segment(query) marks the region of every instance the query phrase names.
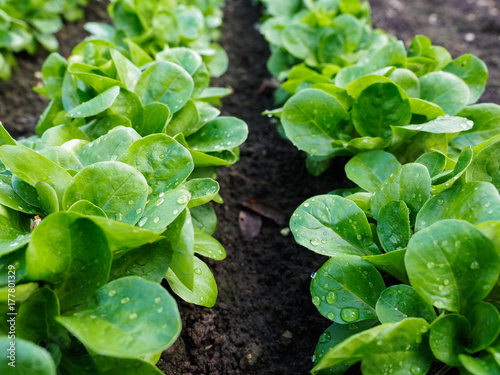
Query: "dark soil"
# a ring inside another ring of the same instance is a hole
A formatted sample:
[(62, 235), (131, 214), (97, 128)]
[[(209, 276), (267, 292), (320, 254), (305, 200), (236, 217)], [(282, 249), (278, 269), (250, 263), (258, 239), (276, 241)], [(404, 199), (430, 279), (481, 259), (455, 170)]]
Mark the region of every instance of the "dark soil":
[[(219, 179), (225, 204), (216, 207), (220, 219), (216, 236), (227, 249), (227, 259), (221, 262), (209, 262), (219, 286), (219, 300), (213, 309), (207, 309), (179, 302), (184, 328), (178, 342), (164, 354), (158, 365), (167, 375), (230, 375), (235, 374), (284, 375), (307, 374), (311, 367), (311, 358), (318, 338), (330, 322), (319, 315), (310, 301), (309, 288), (310, 274), (319, 268), (326, 259), (296, 245), (291, 235), (285, 236), (280, 233), (285, 226), (264, 218), (261, 234), (253, 240), (245, 241), (238, 227), (238, 214), (243, 209), (241, 202), (249, 198), (272, 204), (288, 217), (301, 202), (314, 195), (324, 193), (347, 184), (343, 170), (345, 159), (336, 159), (331, 168), (319, 178), (313, 178), (306, 172), (303, 156), (288, 142), (279, 137), (271, 120), (260, 115), (263, 110), (273, 107), (273, 90), (265, 65), (269, 49), (257, 30), (261, 8), (248, 0), (227, 0), (222, 44), (228, 52), (231, 64), (228, 73), (215, 84), (221, 86), (231, 86), (236, 92), (224, 102), (224, 114), (238, 116), (248, 123), (250, 130), (249, 140), (241, 147), (241, 161), (232, 168), (220, 170)], [(464, 53), (473, 53), (485, 60), (490, 70), (489, 85), (481, 101), (500, 102), (500, 4), (490, 0), (449, 0), (438, 2), (423, 0), (409, 2), (401, 0), (372, 0), (374, 25), (396, 35), (408, 44), (415, 34), (428, 35), (435, 44), (444, 46), (456, 57)], [(39, 70), (46, 54), (41, 53), (34, 59), (23, 55), (19, 57), (21, 74), (15, 75), (9, 83), (0, 83), (0, 118), (14, 136), (29, 135), (47, 102), (29, 90), (37, 83), (35, 72)], [(61, 34), (63, 55), (84, 37), (80, 23), (66, 28), (65, 34)], [(95, 3), (89, 9), (86, 21), (105, 19), (104, 4)]]

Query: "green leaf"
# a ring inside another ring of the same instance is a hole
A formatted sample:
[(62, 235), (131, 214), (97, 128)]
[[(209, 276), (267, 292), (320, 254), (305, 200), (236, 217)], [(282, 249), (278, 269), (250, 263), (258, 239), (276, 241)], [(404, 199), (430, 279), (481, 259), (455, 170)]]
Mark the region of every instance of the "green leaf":
[(56, 319), (62, 324), (88, 348), (97, 354), (121, 358), (135, 358), (164, 350), (174, 343), (180, 333), (181, 327), (180, 317), (175, 301), (164, 288), (155, 283), (132, 276), (115, 280), (98, 289), (88, 302)]
[(119, 127), (112, 129), (109, 133), (98, 138), (94, 141), (87, 144), (77, 151), (77, 155), (82, 164), (85, 166), (104, 161), (116, 161), (136, 140), (141, 139), (139, 135), (134, 129), (120, 126)]
[(242, 144), (246, 139), (248, 135), (248, 129), (245, 122), (235, 117), (219, 117), (208, 122), (198, 131), (186, 138), (186, 142), (188, 143), (190, 149), (203, 152), (216, 152), (224, 150), (230, 150)]
[(471, 334), (470, 325), (466, 318), (461, 315), (455, 314), (441, 315), (432, 325), (429, 340), (430, 346), (435, 357), (442, 362), (450, 366), (460, 366), (461, 364), (458, 358), (459, 354), (466, 354), (464, 342), (470, 341)]
[(426, 320), (429, 324), (436, 319), (436, 314), (433, 307), (425, 302), (415, 291), (412, 287), (404, 284), (394, 285), (389, 287), (382, 292), (376, 306), (377, 318), (383, 323), (396, 323), (409, 317), (422, 318)]
[[(5, 373), (9, 374), (52, 375), (56, 375), (56, 367), (52, 358), (48, 351), (41, 347), (29, 341), (18, 338), (15, 341), (5, 336), (0, 338), (0, 348), (4, 354), (6, 353), (10, 356), (4, 359), (4, 363), (13, 363), (13, 367)], [(11, 344), (15, 342), (15, 346)]]
[[(485, 146), (478, 151), (476, 151), (471, 163), (465, 173), (466, 181), (480, 181), (493, 182), (496, 178), (500, 169), (500, 140), (490, 142), (486, 142)], [(496, 183), (497, 190), (499, 188), (498, 183)]]
[(59, 201), (55, 190), (48, 184), (44, 182), (38, 181), (35, 186), (37, 191), (40, 198), (40, 202), (43, 209), (47, 214), (50, 214), (59, 211)]
[(26, 182), (33, 186), (40, 181), (47, 183), (55, 190), (60, 201), (61, 201), (67, 184), (71, 181), (72, 177), (69, 173), (58, 165), (34, 151), (23, 146), (18, 146), (4, 145), (0, 147), (0, 158), (5, 165), (9, 168), (11, 172)]
[(120, 92), (120, 87), (115, 86), (111, 88), (98, 95), (92, 99), (70, 110), (66, 115), (66, 116), (74, 118), (83, 118), (87, 117), (94, 116), (104, 111), (112, 106), (118, 96)]
[[(21, 192), (22, 197), (17, 194), (16, 193), (11, 185), (10, 180), (8, 176), (0, 176), (0, 204), (11, 209), (29, 214), (35, 214), (40, 213), (38, 207), (33, 206), (26, 202), (26, 199), (21, 199), (27, 195)], [(40, 205), (39, 201), (36, 206)], [(27, 186), (31, 187), (30, 185)]]
[(149, 202), (147, 203), (142, 216), (138, 223), (139, 227), (155, 232), (162, 233), (168, 225), (170, 225), (183, 211), (187, 207), (191, 197), (190, 192), (184, 189), (180, 188), (168, 191), (166, 193), (162, 192), (157, 195), (150, 195), (148, 198)]
[(135, 91), (144, 105), (157, 101), (166, 104), (172, 113), (174, 113), (181, 109), (191, 96), (194, 85), (192, 78), (186, 71), (174, 63), (160, 61), (154, 63), (143, 72), (136, 85)]
[(433, 181), (433, 185), (431, 188), (431, 193), (436, 194), (447, 189), (457, 181), (466, 171), (470, 165), (472, 161), (473, 155), (473, 150), (468, 146), (462, 150), (457, 161), (454, 169), (449, 175), (447, 170), (442, 177), (436, 176)]
[(479, 302), (479, 303), (469, 307), (464, 313), (471, 326), (471, 343), (465, 348), (468, 353), (476, 353), (487, 348), (496, 340), (500, 332), (500, 313), (492, 304), (485, 302)]
[(472, 104), (476, 102), (484, 92), (488, 76), (488, 72), (486, 64), (482, 60), (471, 54), (466, 54), (457, 58), (444, 67), (442, 71), (451, 73), (462, 79), (467, 85), (470, 91), (470, 97), (467, 104)]
[(117, 75), (122, 82), (126, 85), (127, 89), (133, 91), (140, 77), (141, 73), (140, 69), (128, 59), (124, 56), (116, 49), (111, 49), (110, 51), (113, 62), (117, 71)]
[(189, 208), (201, 205), (210, 202), (218, 194), (219, 190), (219, 186), (218, 182), (210, 178), (197, 178), (189, 180), (187, 183), (186, 181), (185, 187), (191, 194), (191, 199), (188, 205)]
[(23, 232), (16, 228), (11, 221), (4, 216), (0, 214), (0, 256), (3, 256), (12, 252), (22, 247), (29, 242), (31, 237), (29, 233)]
[(330, 155), (333, 151), (331, 143), (339, 139), (343, 121), (348, 117), (347, 111), (341, 103), (333, 96), (321, 90), (315, 89), (304, 89), (287, 101), (283, 109), (282, 122), (286, 135), (296, 147), (313, 155)]
[(411, 125), (403, 126), (400, 128), (411, 130), (415, 130), (423, 132), (434, 133), (438, 134), (447, 133), (455, 133), (472, 129), (473, 125), (473, 122), (467, 119), (462, 117), (452, 116), (444, 115), (446, 116), (441, 116), (428, 122), (417, 125)]
[(405, 266), (404, 260), (406, 249), (401, 249), (378, 255), (363, 256), (362, 258), (375, 266), (380, 269), (396, 278), (402, 282), (409, 283), (408, 277)]
[(360, 96), (354, 103), (352, 109), (352, 120), (356, 129), (361, 136), (379, 137), (390, 139), (392, 136), (391, 126), (400, 126), (409, 125), (411, 118), (411, 109), (407, 94), (403, 90), (393, 83), (376, 83), (371, 85), (361, 92)]
[(175, 188), (186, 180), (193, 170), (194, 166), (189, 151), (178, 142), (172, 138), (164, 134), (153, 134), (137, 140), (132, 144), (118, 160), (131, 166), (141, 172), (154, 192), (158, 193), (167, 191)]
[(65, 124), (52, 127), (43, 133), (40, 143), (41, 143), (41, 147), (61, 146), (65, 143), (72, 140), (77, 139), (88, 140), (87, 135), (79, 128), (73, 124)]
[[(55, 290), (63, 308), (82, 302), (99, 287), (105, 284), (108, 278), (111, 262), (111, 254), (104, 234), (100, 227), (90, 220), (73, 213), (62, 212), (50, 215), (41, 222), (32, 233), (32, 237), (26, 252), (27, 277), (32, 280), (42, 280), (57, 284)], [(88, 247), (88, 239), (92, 239), (92, 246)]]
[(451, 146), (460, 150), (468, 145), (474, 147), (485, 141), (486, 141), (499, 134), (500, 130), (498, 123), (500, 120), (500, 106), (493, 103), (482, 103), (480, 104), (472, 105), (465, 108), (458, 114), (461, 116), (467, 118), (474, 123), (473, 129), (462, 133), (455, 138), (450, 142)]
[(16, 146), (17, 146), (17, 143), (16, 142), (8, 132), (5, 128), (1, 122), (0, 123), (0, 145), (5, 144)]
[(371, 207), (374, 217), (378, 218), (380, 210), (390, 201), (402, 201), (406, 204), (410, 211), (410, 223), (413, 223), (418, 212), (430, 196), (431, 180), (427, 168), (420, 164), (410, 163), (400, 167), (387, 179), (380, 185), (374, 193), (371, 200)]
[(73, 179), (67, 188), (62, 201), (64, 209), (68, 209), (75, 203), (81, 200), (87, 200), (99, 207), (105, 212), (107, 216), (128, 224), (135, 224), (140, 218), (146, 203), (148, 192), (147, 182), (141, 173), (136, 169), (124, 163), (111, 161), (107, 161), (90, 165), (81, 170)]
[(208, 234), (213, 234), (216, 228), (217, 221), (217, 217), (214, 208), (209, 204), (205, 204), (205, 205), (194, 207), (190, 209), (191, 214), (192, 216), (193, 226), (198, 229)]
[(44, 62), (42, 66), (42, 80), (50, 99), (53, 99), (57, 94), (61, 92), (63, 81), (68, 65), (67, 60), (58, 53), (56, 52), (50, 54)]
[(455, 75), (444, 71), (433, 72), (420, 77), (421, 93), (420, 98), (437, 104), (449, 115), (454, 115), (461, 111), (470, 101), (470, 92), (466, 83)]
[(422, 155), (414, 161), (423, 165), (428, 169), (431, 179), (432, 178), (439, 174), (444, 170), (447, 160), (446, 155), (436, 151), (431, 151), (433, 152), (428, 152)]
[(486, 182), (469, 182), (462, 185), (452, 187), (430, 198), (421, 209), (417, 217), (415, 227), (415, 231), (419, 231), (438, 221), (446, 219), (453, 219), (464, 220), (476, 225), (487, 221), (500, 220), (500, 196), (497, 189), (491, 184)]
[(210, 234), (206, 233), (195, 227), (194, 234), (194, 249), (195, 253), (199, 254), (206, 257), (216, 260), (223, 260), (226, 256), (226, 252), (223, 246), (214, 238)]
[(373, 150), (356, 155), (348, 161), (345, 167), (346, 174), (349, 179), (364, 189), (370, 192), (376, 191), (379, 185), (387, 179), (401, 165), (394, 155), (385, 151), (377, 150)]
[(461, 364), (466, 370), (475, 375), (500, 375), (500, 367), (493, 356), (489, 355), (490, 356), (474, 357), (468, 356), (463, 354), (459, 354), (458, 357)]
[(102, 209), (91, 202), (87, 200), (80, 200), (73, 204), (68, 208), (68, 212), (72, 212), (80, 214), (86, 216), (96, 216), (108, 218), (106, 214)]
[[(149, 104), (144, 107), (143, 116), (142, 127), (139, 127), (139, 124), (134, 124), (134, 128), (143, 136), (163, 132), (171, 116), (170, 110), (168, 106), (162, 103), (154, 102)], [(182, 107), (185, 108), (186, 106)]]
[(467, 307), (482, 300), (494, 286), (500, 271), (500, 260), (492, 242), (472, 225), (464, 221), (452, 220), (441, 220), (415, 234), (410, 240), (405, 258), (406, 267), (411, 284), (427, 303), (431, 304), (438, 308), (443, 308), (455, 312), (466, 311)]
[(313, 303), (324, 317), (341, 324), (347, 324), (359, 321), (376, 319), (375, 306), (381, 292), (386, 288), (381, 276), (374, 266), (357, 256), (351, 255), (339, 255), (328, 260), (312, 277), (310, 289)]
[(173, 251), (173, 255), (170, 268), (180, 282), (185, 285), (188, 289), (192, 291), (194, 287), (194, 234), (194, 229), (191, 220), (191, 216), (189, 210), (185, 209), (166, 230), (165, 236), (171, 240)]
[(187, 302), (206, 307), (214, 307), (218, 293), (216, 283), (212, 273), (206, 264), (194, 256), (194, 280), (192, 289), (188, 288), (177, 276), (171, 268), (168, 270), (165, 276), (172, 290), (180, 297)]
[(39, 344), (42, 342), (46, 345), (53, 343), (57, 344), (63, 348), (69, 346), (70, 342), (69, 336), (65, 329), (55, 321), (55, 317), (59, 315), (59, 302), (54, 292), (48, 288), (40, 288), (32, 293), (27, 300), (23, 302), (19, 308), (18, 314), (16, 318), (18, 328), (16, 334), (21, 338)]
[(377, 232), (380, 243), (386, 252), (396, 251), (407, 247), (411, 232), (410, 227), (409, 210), (404, 201), (390, 201), (380, 209), (377, 226)]
[(371, 230), (364, 212), (351, 201), (341, 197), (332, 195), (321, 195), (307, 200), (296, 209), (290, 221), (290, 228), (298, 244), (320, 254), (332, 256), (344, 254), (359, 255), (371, 255), (381, 253), (374, 244)]
[(210, 43), (209, 47), (212, 51), (212, 55), (204, 55), (203, 58), (204, 63), (205, 63), (211, 77), (220, 77), (227, 71), (229, 63), (229, 59), (227, 54), (223, 48), (219, 45), (214, 43)]
[(110, 280), (118, 279), (127, 276), (138, 276), (144, 279), (158, 283), (161, 283), (169, 267), (172, 256), (172, 248), (170, 243), (166, 238), (151, 244), (146, 244), (135, 249), (114, 260), (111, 267)]

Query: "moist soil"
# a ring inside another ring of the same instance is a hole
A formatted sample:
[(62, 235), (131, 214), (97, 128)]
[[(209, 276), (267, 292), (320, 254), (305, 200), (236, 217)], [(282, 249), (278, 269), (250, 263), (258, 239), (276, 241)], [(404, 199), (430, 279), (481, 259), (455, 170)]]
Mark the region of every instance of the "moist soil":
[[(349, 185), (343, 170), (346, 159), (336, 158), (328, 171), (316, 178), (309, 175), (305, 169), (304, 156), (278, 135), (274, 121), (260, 115), (263, 110), (273, 108), (273, 92), (276, 85), (267, 72), (265, 65), (269, 51), (258, 30), (261, 8), (250, 0), (228, 0), (225, 9), (225, 22), (221, 44), (229, 54), (230, 68), (222, 78), (214, 81), (214, 85), (232, 87), (235, 93), (224, 101), (223, 114), (240, 117), (248, 123), (250, 131), (248, 140), (241, 148), (241, 161), (231, 168), (219, 170), (219, 180), (225, 204), (216, 206), (219, 222), (215, 236), (226, 248), (227, 258), (221, 262), (207, 261), (219, 285), (219, 296), (216, 305), (210, 309), (179, 302), (183, 325), (182, 334), (175, 344), (163, 354), (158, 366), (166, 375), (235, 375), (239, 374), (280, 375), (307, 374), (312, 366), (311, 359), (318, 337), (331, 324), (316, 311), (309, 294), (310, 274), (318, 269), (327, 259), (296, 245), (291, 234), (286, 235), (286, 225), (263, 217), (259, 236), (247, 241), (240, 232), (238, 219), (244, 200), (253, 199), (273, 206), (288, 219), (298, 205), (311, 196)], [(444, 46), (456, 57), (465, 53), (475, 54), (486, 62), (490, 71), (489, 83), (481, 101), (500, 103), (500, 3), (490, 0), (457, 0), (433, 1), (371, 0), (374, 26), (395, 35), (408, 45), (415, 34), (429, 35), (434, 44)], [(41, 65), (48, 53), (41, 51), (36, 56), (18, 55), (19, 71), (6, 83), (0, 83), (0, 120), (15, 137), (31, 135), (38, 118), (47, 105), (48, 101), (30, 90), (39, 82)], [(61, 44), (60, 53), (66, 56), (87, 34), (83, 30), (83, 21), (66, 27), (58, 36)], [(105, 10), (105, 4), (96, 2), (87, 8), (85, 22), (94, 21), (109, 22)], [(350, 373), (361, 373), (356, 366)]]

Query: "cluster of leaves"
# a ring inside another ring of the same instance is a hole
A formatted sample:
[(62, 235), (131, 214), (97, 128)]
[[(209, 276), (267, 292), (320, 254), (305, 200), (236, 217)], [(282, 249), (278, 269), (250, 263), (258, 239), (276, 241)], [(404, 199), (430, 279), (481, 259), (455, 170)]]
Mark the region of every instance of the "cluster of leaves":
[[(123, 370), (127, 373), (160, 374), (155, 365), (161, 352), (174, 342), (182, 328), (176, 302), (159, 283), (165, 279), (176, 294), (189, 303), (212, 307), (217, 297), (217, 287), (210, 269), (199, 256), (219, 260), (225, 258), (225, 249), (212, 237), (217, 221), (211, 201), (222, 202), (216, 177), (216, 167), (232, 165), (239, 157), (238, 147), (247, 137), (247, 125), (239, 119), (219, 116), (219, 99), (230, 93), (226, 88), (209, 88), (211, 73), (199, 52), (186, 47), (168, 47), (152, 56), (129, 37), (120, 38), (115, 41), (93, 37), (76, 46), (68, 61), (56, 53), (51, 54), (42, 67), (43, 85), (35, 89), (52, 100), (36, 126), (36, 135), (15, 142), (2, 126), (0, 144), (0, 263), (2, 312), (7, 313), (9, 297), (8, 272), (15, 268), (17, 309), (16, 338), (18, 356), (16, 366), (28, 372), (44, 368), (47, 374), (68, 373), (108, 374)], [(5, 336), (0, 339), (1, 347), (8, 349), (11, 340)], [(9, 329), (3, 321), (1, 331), (8, 335)]]
[(102, 39), (118, 44), (125, 38), (138, 45), (148, 53), (154, 55), (168, 47), (188, 47), (201, 55), (212, 77), (219, 77), (226, 71), (228, 64), (228, 58), (226, 52), (217, 44), (212, 42), (220, 39), (220, 27), (222, 23), (222, 10), (223, 0), (112, 0), (108, 10), (115, 26), (99, 23), (90, 23), (86, 25), (87, 31)]
[[(331, 258), (312, 277), (311, 287), (312, 301), (322, 315), (334, 322), (321, 336), (315, 352), (313, 373), (341, 374), (360, 360), (363, 374), (426, 374), (435, 360), (460, 369), (461, 373), (478, 375), (500, 373), (500, 317), (498, 299), (500, 288), (500, 173), (500, 106), (493, 104), (475, 104), (484, 90), (488, 74), (485, 64), (472, 54), (453, 58), (444, 48), (435, 46), (424, 36), (416, 36), (407, 49), (401, 41), (369, 28), (370, 22), (354, 11), (357, 19), (341, 9), (341, 4), (360, 4), (356, 1), (297, 1), (276, 9), (267, 1), (268, 10), (273, 16), (261, 28), (267, 39), (295, 57), (280, 65), (276, 60), (268, 68), (279, 78), (288, 78), (281, 88), (291, 96), (281, 109), (265, 112), (280, 118), (283, 134), (308, 155), (307, 167), (315, 176), (325, 171), (333, 157), (340, 155), (354, 156), (345, 167), (347, 176), (359, 187), (338, 190), (308, 199), (293, 214), (289, 225), (299, 245)], [(329, 21), (316, 16), (328, 8), (333, 3)], [(337, 30), (325, 32), (317, 25), (334, 25)], [(292, 44), (288, 38), (296, 34), (298, 43)]]
[[(319, 175), (327, 169), (333, 157), (340, 155), (354, 155), (368, 150), (382, 149), (390, 151), (402, 161), (413, 161), (424, 152), (432, 149), (441, 151), (456, 157), (466, 144), (476, 146), (477, 142), (452, 142), (450, 151), (447, 144), (458, 132), (471, 130), (473, 123), (469, 118), (471, 105), (477, 101), (484, 90), (488, 75), (486, 65), (474, 55), (464, 55), (454, 59), (444, 48), (432, 46), (430, 40), (423, 36), (416, 36), (406, 51), (402, 41), (392, 42), (367, 55), (355, 64), (342, 68), (331, 78), (302, 65), (293, 68), (287, 81), (281, 87), (293, 95), (281, 109), (269, 112), (281, 118), (283, 133), (296, 147), (308, 153), (307, 166), (312, 174)], [(476, 126), (474, 132), (481, 128)]]
[(322, 335), (315, 352), (313, 372), (324, 374), (341, 373), (360, 360), (363, 374), (425, 374), (436, 359), (449, 366), (458, 366), (464, 374), (492, 374), (500, 372), (500, 317), (498, 299), (500, 288), (500, 198), (498, 181), (500, 140), (498, 136), (473, 148), (465, 147), (456, 163), (438, 151), (425, 153), (413, 163), (400, 164), (393, 154), (379, 150), (369, 151), (353, 157), (345, 166), (348, 177), (360, 187), (355, 189), (338, 191), (308, 199), (293, 214), (290, 225), (297, 242), (306, 248), (331, 258), (312, 277), (311, 287), (312, 301), (322, 315), (334, 322)]
[(370, 26), (370, 7), (368, 2), (355, 0), (261, 0), (265, 5), (267, 14), (261, 28), (261, 32), (270, 44), (271, 54), (267, 64), (269, 71), (281, 81), (288, 77), (292, 68), (300, 63), (304, 63), (327, 75), (332, 75), (342, 67), (353, 64), (370, 51), (378, 48), (387, 43), (390, 37), (381, 31), (373, 31)]
[(31, 54), (36, 53), (39, 44), (49, 51), (55, 51), (58, 47), (58, 42), (54, 35), (63, 28), (63, 19), (69, 22), (77, 21), (83, 17), (82, 7), (88, 4), (88, 0), (29, 0), (25, 1), (4, 0), (0, 2), (0, 79), (5, 80), (11, 76), (11, 68), (17, 66), (14, 53), (25, 51)]

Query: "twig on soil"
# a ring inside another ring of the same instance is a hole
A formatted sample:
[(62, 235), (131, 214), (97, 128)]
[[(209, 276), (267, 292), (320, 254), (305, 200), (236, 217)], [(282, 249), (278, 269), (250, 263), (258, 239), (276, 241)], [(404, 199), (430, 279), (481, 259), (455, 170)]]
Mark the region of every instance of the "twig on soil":
[(237, 176), (246, 181), (250, 182), (254, 184), (261, 185), (267, 185), (268, 183), (269, 182), (262, 181), (258, 181), (250, 178), (244, 175), (240, 172), (233, 166), (232, 166), (228, 169), (232, 172)]

